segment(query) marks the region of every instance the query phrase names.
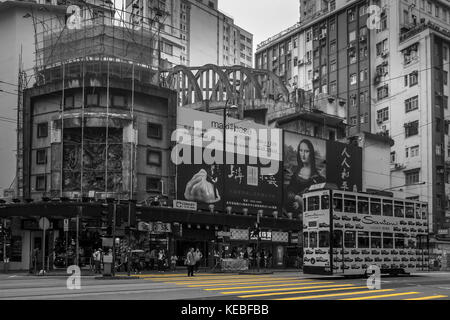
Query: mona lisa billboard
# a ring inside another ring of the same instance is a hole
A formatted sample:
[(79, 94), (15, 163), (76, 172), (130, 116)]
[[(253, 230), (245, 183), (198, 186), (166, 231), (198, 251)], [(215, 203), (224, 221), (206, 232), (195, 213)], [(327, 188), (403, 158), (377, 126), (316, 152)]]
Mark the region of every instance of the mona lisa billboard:
[(362, 185), (362, 149), (358, 147), (333, 141), (324, 140), (287, 131), (284, 131), (284, 189), (283, 210), (284, 214), (291, 213), (295, 216), (302, 213), (303, 209), (303, 204), (302, 195), (307, 189), (313, 185), (327, 182), (335, 184), (341, 189), (349, 191), (354, 190), (361, 191)]

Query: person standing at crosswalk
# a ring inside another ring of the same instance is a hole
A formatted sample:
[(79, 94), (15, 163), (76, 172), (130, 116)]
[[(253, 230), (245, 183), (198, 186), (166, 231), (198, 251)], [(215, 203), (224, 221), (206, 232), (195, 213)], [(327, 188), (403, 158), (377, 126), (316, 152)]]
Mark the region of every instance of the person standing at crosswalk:
[(188, 254), (187, 252), (186, 260), (185, 264), (187, 265), (188, 274), (188, 278), (190, 276), (194, 277), (194, 268), (196, 263), (194, 251), (194, 247), (190, 248)]

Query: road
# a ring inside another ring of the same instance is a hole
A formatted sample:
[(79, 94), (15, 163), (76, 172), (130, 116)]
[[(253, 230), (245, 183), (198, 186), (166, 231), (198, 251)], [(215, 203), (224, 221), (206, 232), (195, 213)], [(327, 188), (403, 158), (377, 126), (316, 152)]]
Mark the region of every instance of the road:
[(382, 277), (381, 282), (381, 288), (377, 290), (368, 290), (365, 279), (345, 279), (329, 277), (315, 277), (292, 272), (281, 272), (273, 274), (252, 275), (200, 273), (190, 279), (183, 274), (163, 273), (137, 275), (130, 279), (113, 279), (105, 280), (87, 276), (81, 278), (81, 290), (68, 290), (66, 284), (67, 278), (50, 276), (44, 277), (39, 277), (20, 274), (0, 274), (0, 299), (39, 300), (53, 299), (60, 300), (97, 300), (101, 299), (140, 300), (238, 300), (242, 301), (251, 300), (405, 300), (409, 299), (422, 300), (450, 300), (450, 273), (423, 273), (410, 276), (394, 277)]

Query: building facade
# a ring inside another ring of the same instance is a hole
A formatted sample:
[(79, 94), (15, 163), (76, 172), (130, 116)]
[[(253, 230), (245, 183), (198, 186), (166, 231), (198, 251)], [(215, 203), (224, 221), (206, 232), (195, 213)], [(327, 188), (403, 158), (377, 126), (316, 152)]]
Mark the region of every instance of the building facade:
[(321, 94), (347, 102), (347, 123), (352, 127), (349, 133), (367, 132), (390, 137), (395, 141), (391, 151), (390, 186), (397, 196), (429, 202), (434, 234), (447, 232), (450, 225), (448, 204), (449, 186), (448, 162), (450, 154), (448, 148), (448, 124), (445, 119), (448, 111), (448, 31), (450, 27), (450, 6), (444, 1), (300, 1), (300, 23), (258, 45), (255, 61), (257, 68), (273, 70), (294, 90), (298, 88), (310, 91), (317, 97)]
[(145, 26), (154, 26), (157, 20), (160, 24), (160, 33), (164, 58), (174, 65), (201, 66), (207, 64), (211, 64), (228, 66), (235, 65), (253, 67), (253, 35), (247, 31), (235, 25), (232, 18), (218, 10), (218, 1), (163, 0), (127, 0), (125, 9), (128, 21), (132, 23), (134, 27)]

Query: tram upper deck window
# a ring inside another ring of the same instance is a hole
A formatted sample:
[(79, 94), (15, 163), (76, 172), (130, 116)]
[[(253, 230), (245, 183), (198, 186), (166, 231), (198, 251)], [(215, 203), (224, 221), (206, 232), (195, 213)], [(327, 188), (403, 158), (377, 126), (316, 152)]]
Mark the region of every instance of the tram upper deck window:
[(345, 248), (355, 248), (356, 246), (356, 232), (354, 231), (345, 231), (344, 238), (344, 244)]
[(383, 216), (393, 217), (393, 202), (390, 200), (383, 200)]
[(309, 237), (308, 232), (304, 232), (303, 235), (303, 246), (306, 248), (310, 247), (309, 246)]
[(370, 210), (372, 215), (381, 215), (381, 201), (382, 200), (378, 199), (371, 198), (370, 201)]
[(395, 201), (394, 204), (394, 216), (400, 218), (404, 218), (404, 204), (403, 202)]
[(395, 241), (394, 239), (395, 244), (395, 248), (398, 249), (404, 249), (405, 247), (405, 238), (404, 234), (395, 234)]
[(309, 242), (310, 246), (308, 247), (313, 248), (317, 248), (317, 232), (310, 232), (309, 237)]
[(368, 198), (362, 197), (358, 197), (358, 212), (359, 214), (363, 214), (368, 215), (369, 213), (369, 207)]
[(342, 230), (334, 230), (333, 233), (333, 247), (336, 248), (342, 248), (343, 244), (343, 235)]
[(427, 213), (428, 215), (427, 205), (422, 205), (422, 220), (427, 220)]
[(330, 198), (329, 195), (322, 195), (321, 200), (321, 209), (324, 210), (329, 209), (330, 202)]
[(371, 248), (381, 248), (382, 246), (382, 244), (381, 233), (377, 232), (373, 232), (372, 231), (370, 240), (371, 244)]
[(416, 219), (421, 219), (421, 205), (416, 203), (415, 206), (415, 211)]
[(352, 199), (344, 199), (344, 212), (351, 213), (356, 213), (356, 200)]
[(392, 249), (394, 246), (393, 234), (391, 233), (383, 233), (383, 248), (388, 249)]
[(358, 248), (370, 248), (369, 236), (369, 232), (358, 232)]
[(334, 194), (333, 197), (333, 210), (337, 212), (342, 212), (343, 207), (343, 203), (342, 194)]
[(406, 218), (413, 219), (414, 219), (414, 205), (411, 203), (406, 203), (406, 211), (405, 209), (406, 214)]
[(310, 211), (315, 211), (320, 210), (320, 200), (319, 196), (312, 196), (307, 199), (307, 210)]
[(330, 244), (330, 235), (329, 231), (320, 231), (319, 234), (319, 248), (329, 248)]

